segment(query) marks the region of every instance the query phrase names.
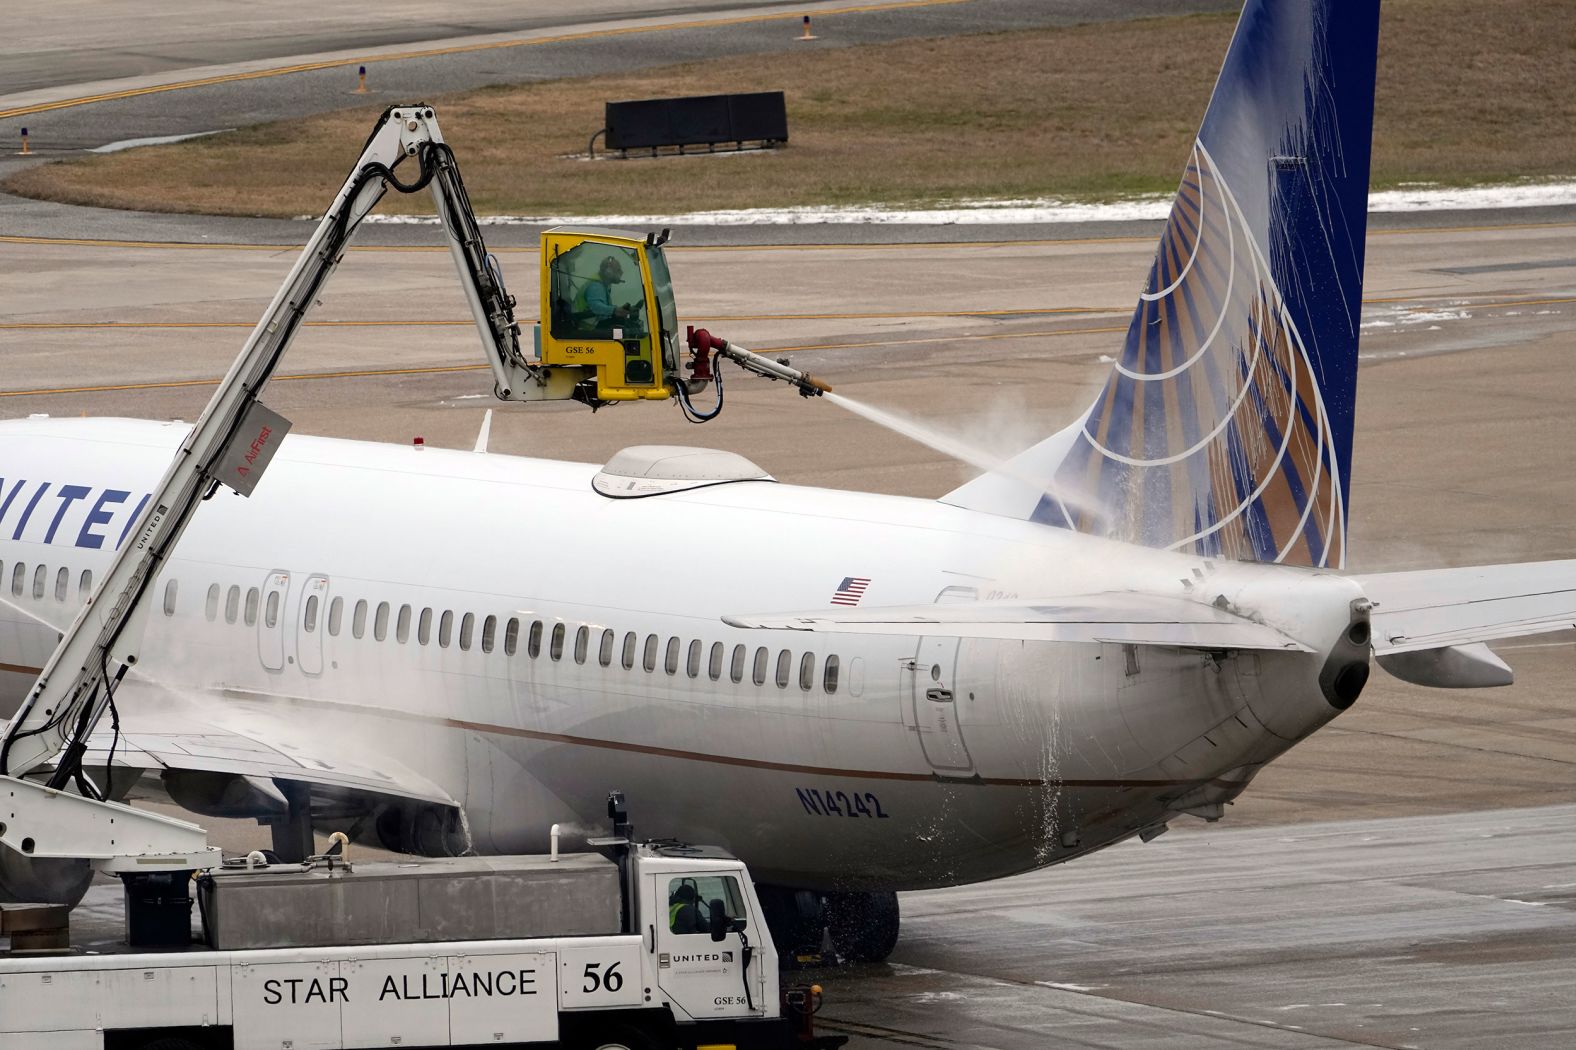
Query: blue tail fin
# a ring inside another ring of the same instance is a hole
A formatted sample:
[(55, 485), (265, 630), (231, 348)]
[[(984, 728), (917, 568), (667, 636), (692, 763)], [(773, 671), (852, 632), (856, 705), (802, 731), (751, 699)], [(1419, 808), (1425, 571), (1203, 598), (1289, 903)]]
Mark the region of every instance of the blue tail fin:
[[(978, 479), (942, 498), (947, 502), (1159, 547), (1237, 559), (1339, 567), (1344, 563), (1377, 42), (1378, 0), (1247, 0), (1117, 362), (1102, 394), (1079, 423), (1020, 455), (1002, 475)], [(1026, 491), (1023, 479), (1045, 479), (1041, 491)]]

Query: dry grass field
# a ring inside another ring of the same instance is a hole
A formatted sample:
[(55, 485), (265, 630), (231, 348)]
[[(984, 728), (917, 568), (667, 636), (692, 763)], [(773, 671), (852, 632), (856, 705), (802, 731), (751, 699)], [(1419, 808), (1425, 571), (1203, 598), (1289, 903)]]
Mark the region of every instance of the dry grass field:
[[(479, 212), (501, 214), (676, 213), (701, 209), (818, 204), (933, 203), (956, 199), (1040, 196), (1100, 198), (1173, 188), (1234, 24), (1230, 16), (1191, 16), (851, 48), (797, 51), (610, 76), (511, 86), (434, 99)], [(1568, 0), (1385, 0), (1373, 169), (1376, 188), (1420, 180), (1458, 184), (1576, 173), (1576, 24)], [(12, 178), (3, 188), (26, 196), (119, 208), (277, 216), (318, 213), (342, 179), (379, 106), (33, 169)], [(611, 160), (592, 164), (575, 158), (600, 122), (603, 100), (775, 88), (788, 95), (791, 144), (777, 151), (734, 157)], [(427, 211), (428, 197), (385, 200), (386, 210)]]

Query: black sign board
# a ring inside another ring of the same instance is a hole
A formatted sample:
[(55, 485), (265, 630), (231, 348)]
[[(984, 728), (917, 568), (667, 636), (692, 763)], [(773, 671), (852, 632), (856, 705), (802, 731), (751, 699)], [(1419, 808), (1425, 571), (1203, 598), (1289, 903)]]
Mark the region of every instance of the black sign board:
[(612, 102), (605, 103), (606, 147), (621, 150), (747, 142), (783, 143), (789, 139), (784, 95), (781, 91)]

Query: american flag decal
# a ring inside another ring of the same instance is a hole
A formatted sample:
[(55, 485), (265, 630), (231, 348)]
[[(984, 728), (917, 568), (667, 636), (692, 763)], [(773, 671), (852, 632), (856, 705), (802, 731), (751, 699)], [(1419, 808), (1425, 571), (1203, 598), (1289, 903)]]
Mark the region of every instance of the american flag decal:
[(832, 597), (831, 604), (837, 605), (852, 606), (858, 605), (865, 591), (871, 582), (869, 578), (845, 577), (842, 581)]

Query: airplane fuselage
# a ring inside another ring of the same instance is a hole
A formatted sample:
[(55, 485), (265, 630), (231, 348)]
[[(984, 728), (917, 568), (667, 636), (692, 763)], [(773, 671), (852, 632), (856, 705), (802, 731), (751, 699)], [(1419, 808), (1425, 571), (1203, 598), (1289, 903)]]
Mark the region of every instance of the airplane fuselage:
[[(641, 832), (723, 845), (746, 861), (761, 881), (820, 889), (908, 889), (984, 880), (1072, 858), (1189, 812), (1212, 816), (1266, 762), (1336, 715), (1318, 680), (1356, 589), (1334, 574), (1272, 566), (1208, 562), (921, 500), (744, 481), (641, 499), (609, 499), (591, 489), (598, 466), (291, 436), (250, 500), (223, 490), (203, 507), (150, 595), (156, 606), (138, 668), (150, 709), (121, 702), (125, 732), (183, 715), (262, 738), (315, 764), (344, 760), (407, 771), (462, 808), (464, 845), (485, 853), (542, 850), (552, 822), (582, 836), (600, 828), (608, 790), (624, 791)], [(126, 420), (31, 420), (0, 422), (0, 596), (17, 608), (0, 607), (0, 714), (12, 711), (85, 596), (83, 573), (100, 574), (187, 428)], [(720, 617), (857, 602), (864, 607), (1157, 589), (1161, 585), (1252, 610), (1316, 651), (1242, 654), (1093, 643), (819, 634), (729, 628)]]

